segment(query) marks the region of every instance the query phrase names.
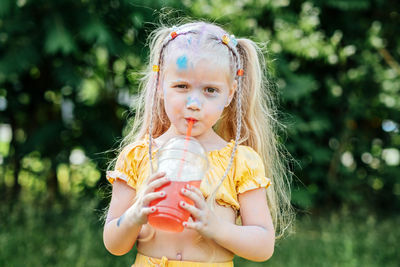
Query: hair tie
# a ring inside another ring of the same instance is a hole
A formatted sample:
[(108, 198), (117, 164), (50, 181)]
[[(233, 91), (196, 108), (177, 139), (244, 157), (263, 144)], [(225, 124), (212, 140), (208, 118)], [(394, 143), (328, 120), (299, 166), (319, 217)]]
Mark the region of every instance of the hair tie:
[(232, 45), (235, 47), (236, 47), (238, 43), (234, 35), (231, 35), (230, 37)]
[(222, 43), (225, 43), (223, 44), (228, 45), (230, 41), (230, 39), (228, 35), (223, 35), (222, 38)]
[(242, 69), (238, 69), (237, 74), (239, 76), (243, 76), (244, 72), (244, 70)]
[(175, 39), (176, 38), (178, 34), (177, 35), (176, 31), (172, 31), (174, 32), (170, 32), (172, 33), (170, 34), (172, 39)]
[(158, 65), (153, 65), (152, 68), (153, 72), (158, 72), (160, 69)]
[(222, 43), (226, 44), (224, 45), (228, 45), (230, 44), (234, 47), (236, 47), (238, 43), (234, 35), (227, 36), (229, 35), (226, 35), (226, 34), (222, 36)]

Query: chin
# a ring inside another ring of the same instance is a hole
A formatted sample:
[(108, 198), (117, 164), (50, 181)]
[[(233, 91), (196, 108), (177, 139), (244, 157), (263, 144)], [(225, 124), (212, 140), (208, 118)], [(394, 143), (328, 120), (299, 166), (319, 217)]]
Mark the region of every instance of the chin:
[[(200, 134), (196, 131), (193, 131), (192, 129), (191, 136), (192, 137), (197, 138), (197, 137), (202, 134)], [(182, 135), (186, 136), (186, 128), (185, 131), (181, 133)]]

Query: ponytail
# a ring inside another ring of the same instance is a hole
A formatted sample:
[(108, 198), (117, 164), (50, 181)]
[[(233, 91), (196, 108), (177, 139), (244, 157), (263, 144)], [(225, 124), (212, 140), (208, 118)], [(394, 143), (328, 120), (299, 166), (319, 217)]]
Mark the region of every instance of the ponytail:
[[(248, 39), (237, 39), (238, 43), (237, 48), (240, 55), (244, 71), (242, 83), (241, 104), (241, 110), (237, 110), (237, 106), (234, 102), (225, 109), (220, 121), (217, 125), (216, 132), (226, 140), (232, 139), (235, 135), (236, 124), (235, 119), (239, 111), (242, 113), (242, 124), (240, 130), (240, 134), (241, 138), (239, 143), (253, 148), (261, 157), (263, 161), (265, 169), (265, 175), (271, 179), (271, 184), (267, 191), (267, 197), (268, 203), (276, 233), (276, 239), (283, 237), (285, 233), (290, 227), (294, 219), (294, 214), (290, 200), (290, 192), (291, 174), (288, 167), (288, 159), (290, 158), (283, 145), (278, 142), (278, 131), (284, 127), (277, 119), (278, 112), (276, 105), (275, 92), (273, 92), (265, 72), (266, 66), (263, 53), (260, 47), (254, 42)], [(232, 102), (238, 101), (237, 96), (235, 96)]]

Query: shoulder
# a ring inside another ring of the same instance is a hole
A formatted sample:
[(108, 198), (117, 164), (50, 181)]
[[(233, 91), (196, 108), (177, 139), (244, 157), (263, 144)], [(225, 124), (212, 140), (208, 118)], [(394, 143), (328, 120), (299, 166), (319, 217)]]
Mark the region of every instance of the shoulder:
[(253, 148), (243, 145), (237, 146), (236, 161), (236, 179), (248, 179), (254, 177), (264, 176), (265, 171), (264, 167), (264, 163), (262, 158)]
[(145, 140), (137, 140), (127, 145), (122, 149), (121, 153), (126, 153), (124, 154), (131, 153), (132, 151), (141, 150), (142, 150), (146, 148), (146, 144), (147, 145)]
[(235, 178), (237, 187), (237, 191), (239, 194), (255, 189), (262, 188), (266, 188), (270, 186), (271, 182), (269, 178), (265, 176), (266, 172), (264, 162), (261, 156), (252, 148), (244, 145), (239, 147), (237, 155)]
[(148, 151), (148, 147), (147, 142), (145, 139), (141, 139), (133, 142), (129, 144), (122, 148), (122, 149), (118, 156), (118, 161), (133, 160), (139, 160), (143, 158), (146, 154)]
[[(261, 164), (263, 166), (263, 162), (262, 158), (252, 147), (244, 145), (237, 145), (234, 157), (234, 162), (237, 168), (241, 169), (241, 167), (247, 166), (251, 168)], [(210, 157), (214, 160), (221, 163), (224, 167), (226, 164), (229, 160), (232, 154), (232, 150), (234, 149), (234, 141), (232, 140), (228, 145), (223, 148), (219, 150), (208, 152)]]
[(237, 147), (236, 156), (236, 160), (238, 164), (244, 164), (257, 165), (263, 162), (261, 157), (252, 147), (244, 145), (238, 145)]

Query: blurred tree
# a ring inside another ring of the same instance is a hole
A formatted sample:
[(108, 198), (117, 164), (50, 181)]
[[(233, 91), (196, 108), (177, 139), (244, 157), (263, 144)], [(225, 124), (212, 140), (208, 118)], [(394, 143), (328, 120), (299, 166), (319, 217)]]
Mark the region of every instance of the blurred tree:
[[(205, 18), (221, 24), (235, 35), (248, 37), (265, 45), (271, 89), (276, 89), (277, 96), (281, 100), (282, 119), (288, 127), (288, 136), (282, 135), (282, 140), (300, 165), (293, 166), (296, 176), (293, 197), (294, 204), (301, 209), (324, 209), (347, 205), (356, 209), (364, 207), (390, 211), (400, 208), (400, 162), (399, 108), (400, 68), (399, 64), (400, 40), (398, 33), (400, 2), (392, 0), (324, 0), (302, 1), (298, 0), (220, 1), (198, 0), (173, 1), (83, 0), (38, 1), (18, 0), (2, 0), (0, 5), (0, 184), (2, 189), (11, 188), (14, 196), (23, 188), (41, 193), (47, 192), (51, 200), (59, 193), (70, 190), (94, 195), (99, 185), (105, 183), (104, 170), (108, 158), (101, 153), (115, 146), (115, 140), (120, 138), (130, 110), (134, 111), (135, 96), (138, 82), (137, 72), (141, 70), (146, 57), (145, 40), (158, 16), (157, 10), (163, 6), (178, 7), (194, 18)], [(171, 13), (166, 16), (172, 24), (178, 15)]]
[[(5, 0), (0, 3), (0, 103), (0, 119), (4, 130), (6, 125), (10, 127), (12, 135), (8, 148), (3, 153), (4, 165), (1, 184), (5, 184), (8, 176), (12, 175), (14, 180), (7, 183), (12, 186), (12, 197), (16, 197), (21, 189), (21, 171), (29, 171), (32, 180), (46, 181), (44, 188), (51, 200), (59, 194), (57, 175), (57, 167), (62, 163), (70, 164), (74, 161), (71, 157), (81, 156), (92, 159), (99, 164), (99, 170), (104, 170), (108, 159), (98, 155), (115, 145), (115, 138), (121, 136), (121, 129), (124, 123), (122, 119), (124, 110), (132, 104), (130, 96), (135, 93), (136, 87), (130, 85), (138, 83), (133, 77), (133, 71), (139, 71), (142, 65), (144, 44), (147, 34), (144, 27), (146, 23), (154, 20), (154, 11), (162, 6), (160, 2), (152, 1), (146, 4), (141, 1), (88, 1), (61, 0), (57, 1), (21, 1)], [(22, 166), (23, 159), (32, 156), (31, 152), (38, 152), (40, 161), (49, 163), (37, 172), (28, 164)], [(75, 149), (81, 153), (70, 154)], [(30, 180), (29, 184), (36, 183)]]
[(325, 210), (347, 205), (355, 209), (367, 209), (374, 208), (390, 212), (400, 207), (400, 171), (398, 167), (400, 163), (399, 107), (400, 73), (399, 63), (400, 43), (397, 27), (400, 19), (400, 6), (398, 1), (368, 0), (356, 0), (272, 1), (268, 0), (231, 2), (199, 0), (184, 2), (196, 17), (207, 17), (227, 26), (238, 36), (247, 36), (266, 45), (266, 56), (272, 88), (275, 82), (281, 103), (281, 109), (285, 111), (282, 117), (288, 127), (287, 147), (299, 164), (293, 167), (296, 175), (293, 197), (294, 204), (301, 209)]

